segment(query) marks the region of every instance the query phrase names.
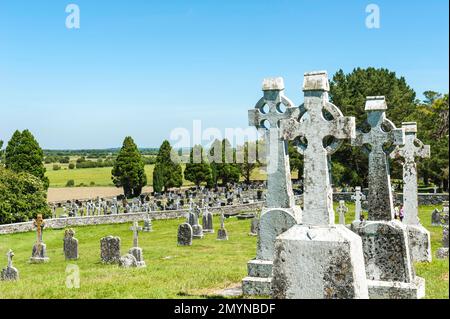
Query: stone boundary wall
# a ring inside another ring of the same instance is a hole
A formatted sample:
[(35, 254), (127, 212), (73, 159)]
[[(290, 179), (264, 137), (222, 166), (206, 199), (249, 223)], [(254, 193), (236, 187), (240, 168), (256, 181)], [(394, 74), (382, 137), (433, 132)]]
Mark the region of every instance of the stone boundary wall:
[[(439, 193), (435, 194), (433, 193), (418, 193), (418, 199), (419, 205), (440, 205), (444, 201), (449, 201), (449, 193)], [(340, 200), (344, 200), (347, 202), (353, 202), (351, 196), (355, 193), (351, 192), (340, 192), (338, 193), (333, 193), (333, 202), (337, 202)], [(396, 201), (403, 202), (402, 197), (403, 199), (403, 193), (396, 193), (394, 198)], [(367, 192), (362, 192), (367, 196)]]
[[(147, 214), (143, 212), (141, 213), (132, 213), (112, 215), (91, 216), (48, 219), (45, 220), (46, 225), (45, 229), (62, 229), (66, 227), (77, 226), (83, 226), (107, 224), (116, 224), (137, 221), (142, 221)], [(224, 211), (224, 213), (238, 213), (242, 211), (248, 211), (261, 209), (263, 202), (254, 202), (256, 203), (209, 208), (209, 211), (214, 214)], [(12, 224), (0, 225), (0, 235), (33, 231), (33, 221), (29, 222), (25, 222)], [(189, 210), (190, 209), (182, 209), (184, 210), (166, 211), (157, 211), (149, 212), (149, 215), (152, 220), (184, 218)]]

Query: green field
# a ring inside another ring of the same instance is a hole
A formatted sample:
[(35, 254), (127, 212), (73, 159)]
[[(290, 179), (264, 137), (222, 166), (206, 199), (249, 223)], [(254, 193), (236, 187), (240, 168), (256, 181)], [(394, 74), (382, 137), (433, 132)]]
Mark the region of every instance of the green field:
[[(132, 246), (132, 233), (129, 229), (131, 224), (76, 227), (76, 236), (79, 240), (80, 260), (66, 263), (63, 256), (62, 247), (63, 230), (48, 230), (43, 233), (50, 260), (48, 264), (33, 265), (28, 263), (36, 233), (25, 233), (0, 236), (0, 265), (6, 264), (6, 252), (10, 247), (15, 251), (14, 265), (20, 270), (20, 280), (14, 283), (0, 282), (0, 298), (199, 298), (214, 297), (214, 291), (239, 283), (246, 274), (246, 262), (255, 256), (256, 238), (248, 236), (250, 220), (239, 221), (235, 218), (231, 218), (226, 220), (230, 241), (216, 241), (216, 234), (207, 234), (203, 240), (195, 240), (192, 247), (178, 247), (176, 243), (176, 229), (181, 220), (157, 220), (153, 221), (154, 233), (140, 233), (140, 245), (144, 250), (144, 255), (147, 265), (147, 269), (122, 269), (114, 265), (102, 265), (99, 260), (100, 249), (99, 241), (101, 237), (108, 235), (121, 236), (122, 255)], [(417, 274), (426, 279), (427, 298), (449, 298), (448, 279), (449, 265), (448, 260), (437, 260), (433, 258), (433, 263), (416, 264)], [(434, 207), (429, 206), (420, 208), (421, 221), (432, 233), (432, 243), (433, 257), (437, 248), (441, 246), (442, 228), (430, 226), (430, 214)], [(67, 264), (77, 264), (80, 270), (80, 289), (70, 289), (65, 286), (66, 276), (65, 272)], [(347, 223), (353, 219), (353, 206), (349, 204), (350, 212), (347, 216)], [(215, 223), (216, 228), (218, 224), (217, 217)]]
[[(94, 182), (95, 186), (114, 186), (111, 179), (111, 167), (93, 168), (85, 168), (68, 170), (68, 164), (59, 164), (62, 168), (56, 171), (52, 169), (53, 164), (46, 164), (45, 166), (47, 170), (46, 175), (50, 181), (50, 187), (65, 187), (68, 180), (74, 180), (76, 186), (84, 183), (84, 186), (91, 186), (91, 182)], [(145, 170), (147, 177), (147, 185), (151, 186), (153, 181), (153, 173), (154, 165), (146, 165)], [(252, 180), (261, 180), (265, 179), (265, 175), (259, 169), (255, 169), (252, 174)], [(193, 184), (183, 179), (183, 185), (185, 186)], [(184, 165), (182, 165), (183, 169), (184, 171)]]

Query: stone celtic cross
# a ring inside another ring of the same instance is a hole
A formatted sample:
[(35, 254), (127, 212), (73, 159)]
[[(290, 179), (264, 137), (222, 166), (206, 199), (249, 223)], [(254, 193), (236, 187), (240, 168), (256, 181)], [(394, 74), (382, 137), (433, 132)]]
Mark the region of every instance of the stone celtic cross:
[(396, 128), (392, 122), (386, 118), (385, 111), (387, 107), (384, 95), (383, 96), (367, 97), (365, 107), (367, 113), (367, 123), (370, 128), (369, 132), (358, 131), (355, 139), (352, 139), (352, 145), (357, 146), (362, 146), (364, 151), (368, 153), (369, 161), (369, 167), (368, 182), (369, 186), (368, 195), (368, 205), (369, 207), (368, 220), (375, 221), (388, 221), (394, 219), (394, 213), (392, 193), (389, 170), (389, 164), (387, 155), (393, 151), (392, 147), (386, 150), (384, 148), (385, 144), (402, 145), (404, 142), (404, 130)]
[(280, 121), (284, 119), (296, 118), (299, 114), (299, 110), (284, 94), (284, 83), (282, 77), (272, 78), (264, 79), (262, 89), (264, 93), (263, 97), (258, 101), (254, 109), (248, 111), (249, 121), (249, 126), (254, 126), (259, 130), (263, 129), (266, 146), (268, 191), (267, 194), (266, 207), (271, 208), (289, 208), (294, 207), (295, 203), (292, 187), (288, 155), (287, 150), (287, 143), (280, 138), (279, 131)]
[(339, 206), (337, 210), (337, 211), (339, 215), (339, 224), (345, 225), (345, 215), (348, 211), (348, 207), (346, 207), (344, 199), (339, 201)]
[(135, 220), (132, 227), (130, 227), (131, 232), (132, 230), (133, 232), (133, 247), (139, 247), (138, 244), (138, 232), (142, 230), (142, 227), (138, 226), (138, 222), (136, 221)]
[(37, 235), (36, 243), (40, 244), (41, 243), (43, 242), (43, 229), (45, 225), (45, 223), (43, 219), (42, 214), (38, 214), (36, 218), (33, 222), (34, 227), (36, 227)]
[(430, 157), (430, 145), (425, 145), (416, 137), (417, 129), (417, 124), (414, 122), (403, 122), (402, 127), (405, 131), (405, 144), (402, 146), (397, 146), (391, 154), (391, 158), (403, 158), (403, 180), (404, 184), (403, 191), (403, 198), (405, 215), (404, 220), (405, 223), (411, 225), (418, 225), (420, 222), (418, 216), (418, 199), (417, 172), (415, 160), (415, 157), (422, 157), (420, 158)]
[[(326, 71), (305, 73), (303, 86), (304, 96), (304, 104), (300, 107), (301, 115), (300, 119), (281, 120), (281, 135), (286, 140), (292, 140), (298, 137), (306, 138), (307, 144), (300, 149), (304, 156), (304, 204), (303, 223), (314, 225), (327, 225), (334, 224), (334, 213), (332, 205), (332, 193), (329, 161), (328, 156), (336, 151), (343, 139), (355, 137), (355, 117), (344, 117), (339, 108), (328, 101), (329, 82)], [(331, 136), (336, 139), (329, 145), (324, 147), (324, 139)], [(324, 110), (334, 118), (330, 121), (324, 117)]]
[(361, 188), (360, 186), (356, 186), (354, 195), (351, 196), (351, 199), (355, 201), (355, 220), (358, 221), (360, 220), (362, 210), (362, 206), (361, 204), (362, 200), (366, 200), (366, 196), (361, 192)]

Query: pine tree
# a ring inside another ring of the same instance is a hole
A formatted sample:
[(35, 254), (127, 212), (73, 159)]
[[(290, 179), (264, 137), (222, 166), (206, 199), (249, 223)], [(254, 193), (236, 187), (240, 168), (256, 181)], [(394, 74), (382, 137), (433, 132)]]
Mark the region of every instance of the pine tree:
[(211, 173), (211, 169), (209, 165), (204, 157), (204, 153), (203, 149), (200, 145), (196, 145), (191, 149), (190, 156), (190, 161), (186, 165), (185, 169), (184, 174), (185, 179), (194, 183), (198, 187), (202, 182), (209, 183), (212, 177)]
[(16, 130), (7, 145), (4, 156), (5, 158), (5, 167), (17, 173), (20, 172), (27, 172), (41, 180), (45, 189), (48, 189), (49, 185), (49, 179), (45, 175), (46, 170), (44, 166), (44, 155), (43, 151), (34, 137), (29, 130), (20, 131)]
[(147, 182), (147, 178), (145, 172), (145, 166), (143, 158), (132, 138), (128, 136), (124, 140), (123, 145), (118, 155), (111, 173), (112, 173), (112, 180), (116, 187), (123, 187), (124, 195), (129, 198), (139, 196)]
[(176, 154), (172, 152), (172, 148), (169, 142), (166, 139), (162, 144), (158, 152), (154, 169), (153, 176), (153, 188), (155, 192), (162, 192), (167, 190), (173, 187), (180, 187), (183, 181), (182, 176), (182, 170), (181, 165), (177, 162), (173, 161), (172, 156), (175, 156)]

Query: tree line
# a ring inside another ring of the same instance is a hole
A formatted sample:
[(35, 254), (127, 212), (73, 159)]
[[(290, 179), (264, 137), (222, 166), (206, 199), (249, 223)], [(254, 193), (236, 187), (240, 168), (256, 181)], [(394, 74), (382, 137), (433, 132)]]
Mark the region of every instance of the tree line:
[[(347, 74), (340, 70), (330, 80), (330, 100), (341, 109), (344, 115), (356, 117), (357, 128), (364, 128), (367, 115), (364, 110), (366, 96), (374, 96), (385, 95), (388, 106), (387, 117), (399, 128), (402, 122), (411, 121), (417, 122), (419, 139), (431, 146), (431, 157), (426, 159), (418, 159), (418, 177), (424, 185), (436, 185), (448, 192), (449, 174), (448, 147), (449, 139), (449, 113), (448, 94), (431, 91), (424, 92), (424, 100), (417, 99), (416, 94), (403, 77), (399, 77), (389, 69), (357, 68)], [(208, 188), (241, 180), (250, 181), (252, 173), (256, 168), (265, 164), (258, 161), (249, 160), (251, 154), (265, 147), (258, 147), (258, 143), (245, 143), (239, 150), (233, 149), (227, 139), (214, 141), (208, 151), (198, 144), (192, 148), (183, 173), (180, 162), (172, 160), (180, 154), (173, 149), (168, 141), (164, 141), (159, 149), (139, 149), (131, 137), (126, 137), (121, 148), (115, 151), (116, 157), (112, 166), (112, 180), (117, 187), (123, 187), (125, 196), (132, 197), (139, 195), (147, 182), (144, 166), (151, 161), (155, 165), (153, 175), (153, 187), (156, 192), (163, 192), (173, 187), (180, 187), (185, 179), (197, 185), (205, 184)], [(49, 218), (50, 211), (46, 203), (46, 198), (49, 181), (45, 175), (44, 156), (53, 156), (61, 163), (68, 163), (72, 155), (76, 153), (82, 156), (105, 156), (112, 150), (94, 151), (43, 151), (29, 130), (15, 131), (4, 150), (0, 140), (0, 223), (10, 223), (28, 220), (39, 213)], [(334, 185), (367, 186), (368, 163), (367, 156), (358, 147), (351, 147), (348, 141), (331, 157), (332, 180)], [(296, 171), (301, 180), (303, 169), (303, 158), (297, 150), (301, 140), (289, 142), (288, 149), (291, 170)], [(402, 180), (402, 166), (395, 160), (390, 160), (392, 179)], [(243, 155), (245, 161), (236, 161), (237, 156)], [(150, 160), (144, 155), (157, 155)]]

